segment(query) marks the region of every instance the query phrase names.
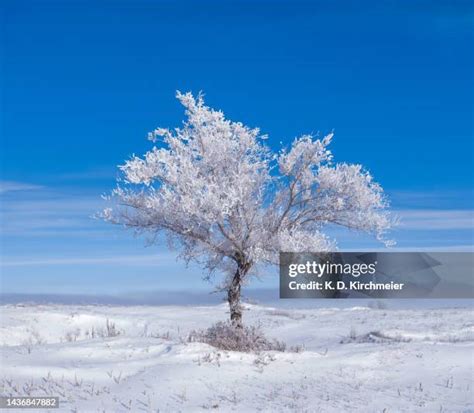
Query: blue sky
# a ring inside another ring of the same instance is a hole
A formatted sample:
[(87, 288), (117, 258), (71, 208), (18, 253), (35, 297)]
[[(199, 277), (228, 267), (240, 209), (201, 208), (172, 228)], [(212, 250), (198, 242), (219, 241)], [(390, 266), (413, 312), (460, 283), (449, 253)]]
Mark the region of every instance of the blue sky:
[[(134, 153), (141, 154), (150, 147), (145, 134), (157, 126), (178, 127), (184, 115), (174, 96), (176, 90), (204, 91), (208, 105), (223, 109), (228, 117), (260, 128), (270, 136), (269, 144), (275, 148), (303, 133), (335, 130), (333, 149), (336, 160), (363, 163), (387, 191), (403, 223), (393, 235), (401, 248), (467, 249), (473, 246), (473, 7), (469, 1), (358, 2), (254, 1), (189, 2), (145, 1), (6, 1), (2, 3), (2, 90), (0, 199), (2, 216), (2, 291), (7, 292), (66, 292), (111, 293), (144, 289), (209, 289), (200, 280), (198, 267), (185, 269), (164, 246), (145, 248), (143, 240), (89, 218), (101, 205), (100, 195), (113, 188), (117, 165)], [(367, 238), (339, 231), (335, 233), (342, 248), (373, 248), (376, 244)], [(256, 286), (274, 285), (277, 277), (267, 277)]]

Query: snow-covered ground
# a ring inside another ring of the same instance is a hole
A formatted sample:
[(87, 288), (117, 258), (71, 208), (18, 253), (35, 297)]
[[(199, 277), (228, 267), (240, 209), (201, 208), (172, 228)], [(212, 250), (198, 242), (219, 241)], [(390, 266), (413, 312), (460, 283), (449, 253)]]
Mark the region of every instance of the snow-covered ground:
[(325, 308), (292, 310), (248, 305), (243, 320), (248, 324), (260, 324), (268, 336), (284, 341), (291, 346), (304, 345), (304, 352), (269, 352), (254, 354), (221, 351), (205, 344), (187, 342), (186, 337), (192, 329), (204, 328), (228, 316), (225, 305), (198, 307), (173, 306), (159, 307), (129, 307), (50, 305), (1, 305), (1, 394), (6, 395), (49, 395), (60, 396), (60, 412), (198, 412), (202, 411), (271, 412), (474, 412), (473, 388), (474, 322), (471, 308), (405, 310), (361, 307), (338, 309)]

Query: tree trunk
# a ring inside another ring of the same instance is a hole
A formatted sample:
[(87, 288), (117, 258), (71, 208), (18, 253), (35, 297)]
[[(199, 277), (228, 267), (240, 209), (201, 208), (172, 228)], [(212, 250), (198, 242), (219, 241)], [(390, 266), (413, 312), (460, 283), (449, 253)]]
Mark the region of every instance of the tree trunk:
[(240, 300), (241, 298), (241, 289), (242, 279), (245, 274), (246, 270), (244, 265), (239, 265), (235, 274), (228, 289), (228, 300), (230, 311), (230, 315), (231, 323), (237, 328), (242, 328), (242, 309)]

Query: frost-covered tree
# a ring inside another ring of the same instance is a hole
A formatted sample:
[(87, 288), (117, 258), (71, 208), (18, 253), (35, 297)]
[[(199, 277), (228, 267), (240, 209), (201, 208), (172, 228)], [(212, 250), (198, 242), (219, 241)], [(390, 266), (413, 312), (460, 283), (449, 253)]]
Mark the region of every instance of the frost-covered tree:
[(159, 128), (148, 135), (155, 146), (142, 157), (134, 156), (119, 167), (123, 174), (111, 196), (112, 206), (103, 212), (104, 219), (149, 235), (153, 242), (161, 232), (167, 235), (170, 245), (178, 248), (183, 259), (203, 264), (209, 277), (216, 271), (226, 275), (220, 287), (227, 292), (231, 321), (238, 327), (242, 326), (241, 288), (255, 272), (257, 264), (278, 263), (279, 251), (294, 252), (324, 252), (336, 249), (335, 243), (322, 232), (327, 224), (332, 224), (373, 234), (378, 239), (385, 242), (384, 233), (392, 226), (382, 189), (360, 165), (332, 162), (332, 155), (328, 149), (333, 133), (321, 139), (308, 135), (295, 139), (289, 149), (273, 155), (260, 131), (226, 119), (223, 113), (205, 106), (202, 96), (195, 97), (190, 93), (182, 94), (178, 92), (177, 97), (185, 108), (187, 118), (182, 127), (171, 130)]

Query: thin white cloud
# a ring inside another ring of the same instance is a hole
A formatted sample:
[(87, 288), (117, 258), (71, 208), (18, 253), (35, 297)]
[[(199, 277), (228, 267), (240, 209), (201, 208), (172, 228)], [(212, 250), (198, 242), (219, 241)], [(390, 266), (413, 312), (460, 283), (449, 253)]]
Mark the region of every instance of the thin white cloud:
[(152, 254), (146, 255), (142, 254), (130, 255), (121, 255), (105, 257), (53, 257), (34, 259), (36, 258), (24, 259), (8, 259), (0, 261), (0, 266), (5, 267), (41, 266), (68, 265), (114, 265), (133, 264), (134, 266), (145, 265), (169, 264), (176, 262), (176, 255), (171, 253), (162, 253), (160, 254)]
[(399, 228), (402, 230), (474, 230), (474, 210), (469, 209), (465, 210), (455, 210), (415, 209), (411, 210), (404, 210), (396, 211), (396, 213), (400, 218), (400, 223)]
[(0, 181), (0, 194), (7, 193), (5, 192), (20, 191), (27, 191), (36, 190), (44, 188), (43, 186), (34, 184), (20, 182), (12, 181)]
[(397, 190), (387, 191), (387, 195), (391, 203), (393, 208), (400, 209), (412, 209), (416, 208), (425, 209), (448, 209), (471, 208), (473, 205), (474, 189), (466, 189), (464, 190), (437, 190), (427, 191), (405, 190), (407, 191)]
[(39, 194), (5, 199), (0, 203), (0, 217), (3, 235), (38, 236), (57, 236), (60, 232), (63, 236), (66, 232), (79, 235), (88, 232), (111, 230), (110, 225), (104, 226), (97, 220), (93, 219), (93, 215), (102, 209), (106, 203), (98, 196), (79, 196), (43, 192)]

